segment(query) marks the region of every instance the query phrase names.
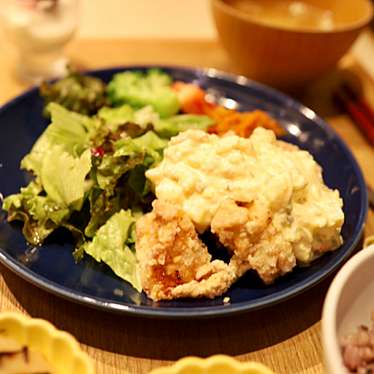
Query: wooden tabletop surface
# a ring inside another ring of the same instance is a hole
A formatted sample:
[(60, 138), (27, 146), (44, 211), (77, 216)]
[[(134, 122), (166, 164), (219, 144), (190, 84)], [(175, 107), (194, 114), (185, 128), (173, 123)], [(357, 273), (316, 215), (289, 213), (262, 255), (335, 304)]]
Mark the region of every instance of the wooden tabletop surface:
[[(97, 373), (147, 373), (153, 368), (168, 364), (186, 355), (207, 356), (218, 353), (225, 353), (244, 361), (253, 360), (263, 362), (277, 373), (323, 373), (320, 331), (320, 320), (322, 304), (332, 277), (303, 294), (288, 301), (267, 309), (233, 317), (199, 321), (158, 321), (125, 317), (97, 311), (62, 300), (36, 288), (0, 266), (0, 311), (12, 310), (49, 320), (59, 328), (70, 332), (77, 338), (96, 364)], [(228, 71), (235, 72), (222, 48), (215, 41), (171, 40), (156, 41), (146, 40), (76, 40), (68, 47), (68, 53), (74, 64), (86, 68), (91, 68), (140, 63), (158, 63), (213, 67)], [(348, 144), (363, 169), (367, 182), (374, 187), (374, 174), (373, 169), (374, 151), (346, 115), (337, 112), (330, 102), (331, 89), (344, 77), (351, 79), (361, 86), (369, 102), (374, 106), (374, 82), (352, 55), (347, 55), (336, 70), (302, 91), (292, 94), (298, 99), (315, 110), (329, 122)], [(0, 105), (22, 91), (26, 86), (16, 81), (13, 74), (14, 66), (14, 55), (2, 51), (0, 58)], [(365, 236), (374, 234), (374, 213), (370, 210), (365, 231)]]

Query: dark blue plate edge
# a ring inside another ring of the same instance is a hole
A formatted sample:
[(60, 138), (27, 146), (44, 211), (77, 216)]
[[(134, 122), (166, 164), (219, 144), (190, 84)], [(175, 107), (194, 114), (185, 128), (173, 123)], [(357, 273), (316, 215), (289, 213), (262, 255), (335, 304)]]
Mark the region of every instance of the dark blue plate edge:
[[(30, 283), (48, 292), (74, 302), (101, 310), (125, 314), (136, 317), (161, 318), (171, 319), (220, 317), (252, 311), (276, 304), (294, 297), (316, 285), (337, 269), (352, 254), (362, 235), (368, 211), (368, 197), (366, 187), (361, 193), (361, 201), (362, 207), (354, 235), (344, 244), (349, 247), (336, 262), (330, 266), (324, 274), (317, 274), (309, 278), (307, 282), (280, 292), (276, 297), (269, 295), (251, 303), (246, 302), (238, 303), (234, 305), (228, 304), (222, 306), (189, 308), (162, 307), (150, 309), (146, 307), (120, 304), (116, 303), (109, 303), (99, 298), (93, 298), (81, 292), (73, 293), (68, 289), (57, 284), (33, 272), (7, 255), (6, 251), (0, 247), (0, 262), (9, 269)], [(212, 68), (192, 68), (174, 65), (140, 65), (131, 65), (85, 71), (84, 74), (93, 74), (114, 73), (128, 69), (142, 69), (155, 68), (177, 70), (192, 74), (200, 74), (207, 77), (225, 80), (237, 84), (242, 87), (251, 86), (261, 91), (266, 91), (280, 101), (287, 101), (287, 106), (301, 113), (306, 117), (311, 119), (339, 144), (349, 159), (355, 171), (361, 186), (366, 186), (362, 172), (356, 160), (346, 144), (334, 130), (312, 110), (285, 94), (275, 89), (254, 81), (246, 77), (225, 72)], [(22, 94), (15, 97), (0, 107), (0, 114), (9, 107), (16, 104), (24, 98), (34, 93), (39, 87), (33, 87)]]

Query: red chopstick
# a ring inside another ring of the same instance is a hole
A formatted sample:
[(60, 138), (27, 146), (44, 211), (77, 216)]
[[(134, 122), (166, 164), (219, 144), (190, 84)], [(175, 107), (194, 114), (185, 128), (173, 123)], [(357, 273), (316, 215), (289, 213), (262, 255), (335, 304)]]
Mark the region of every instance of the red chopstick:
[(339, 105), (347, 112), (368, 141), (374, 146), (374, 112), (362, 97), (356, 94), (356, 93), (351, 87), (344, 83), (338, 90), (334, 92), (334, 98)]
[(362, 95), (361, 95), (347, 83), (343, 83), (341, 87), (348, 94), (352, 100), (356, 102), (370, 119), (374, 124), (374, 111), (365, 100)]

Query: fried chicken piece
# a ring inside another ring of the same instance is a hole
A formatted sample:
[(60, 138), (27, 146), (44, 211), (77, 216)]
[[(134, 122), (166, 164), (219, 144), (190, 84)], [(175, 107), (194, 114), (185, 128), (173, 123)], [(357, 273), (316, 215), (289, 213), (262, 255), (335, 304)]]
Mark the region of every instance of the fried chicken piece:
[(218, 260), (214, 260), (198, 269), (196, 273), (196, 279), (187, 283), (178, 286), (172, 290), (172, 294), (173, 298), (190, 297), (194, 298), (203, 297), (213, 298), (223, 294), (234, 282), (238, 278), (236, 274), (235, 266), (226, 264), (222, 261)]
[(153, 204), (153, 211), (145, 215), (138, 220), (136, 230), (136, 239), (137, 256), (143, 290), (154, 300), (172, 299), (183, 297), (204, 297), (213, 298), (224, 293), (237, 278), (234, 269), (220, 260), (211, 261), (211, 256), (206, 247), (199, 238), (191, 220), (181, 209), (167, 202), (156, 200)]
[(277, 277), (291, 271), (296, 264), (296, 259), (293, 252), (292, 244), (285, 239), (281, 232), (276, 229), (276, 227), (282, 227), (282, 223), (278, 222), (276, 226), (272, 223), (274, 218), (270, 214), (270, 210), (263, 204), (256, 200), (252, 203), (239, 206), (235, 201), (227, 199), (223, 202), (217, 211), (211, 222), (211, 231), (217, 235), (221, 243), (227, 247), (233, 254), (230, 264), (230, 268), (235, 268), (238, 277), (245, 273), (247, 270), (252, 269), (256, 271), (265, 283), (269, 284)]
[[(338, 191), (329, 188), (323, 183), (322, 169), (308, 152), (294, 145), (277, 140), (273, 132), (257, 127), (249, 139), (232, 134), (220, 137), (195, 129), (186, 130), (170, 140), (162, 161), (158, 166), (147, 171), (145, 176), (154, 184), (155, 194), (158, 199), (167, 201), (188, 216), (199, 233), (205, 232), (210, 229), (222, 245), (231, 252), (231, 260), (227, 268), (220, 270), (215, 268), (215, 273), (207, 277), (211, 283), (220, 273), (228, 278), (222, 280), (225, 287), (233, 272), (237, 278), (250, 269), (255, 270), (265, 283), (271, 283), (278, 277), (292, 270), (296, 263), (306, 265), (325, 252), (337, 249), (342, 243), (341, 230), (344, 220), (343, 203)], [(185, 284), (195, 281), (202, 287), (195, 294), (202, 295), (208, 293), (203, 290), (204, 279), (198, 279), (197, 267), (202, 266), (201, 262), (194, 270), (194, 279), (190, 278), (173, 287), (173, 292), (194, 293)], [(157, 219), (151, 219), (150, 224), (159, 223)], [(172, 249), (165, 252), (173, 253)]]

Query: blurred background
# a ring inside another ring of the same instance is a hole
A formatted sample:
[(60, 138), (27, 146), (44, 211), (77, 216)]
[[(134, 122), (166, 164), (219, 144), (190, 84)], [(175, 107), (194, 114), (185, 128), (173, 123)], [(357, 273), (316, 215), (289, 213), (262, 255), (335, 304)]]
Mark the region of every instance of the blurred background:
[[(155, 38), (168, 39), (172, 38), (195, 39), (216, 39), (217, 35), (209, 0), (153, 0), (81, 0), (81, 19), (77, 36), (83, 38)], [(368, 62), (374, 60), (374, 39), (369, 32), (362, 34), (353, 47), (354, 54), (360, 59), (374, 78), (374, 64)], [(366, 57), (362, 57), (365, 50)]]
[(160, 38), (215, 38), (216, 34), (213, 21), (210, 10), (210, 4), (208, 0), (106, 0), (81, 0), (81, 22), (78, 36), (86, 38), (102, 38), (125, 37), (147, 38), (151, 37)]
[[(91, 39), (119, 38), (148, 39), (154, 38), (161, 39), (189, 39), (214, 40), (218, 37), (212, 13), (210, 0), (153, 0), (81, 0), (81, 17), (77, 37)], [(368, 73), (374, 78), (374, 64), (370, 62), (374, 60), (374, 33), (368, 30), (362, 33), (353, 46), (352, 51), (354, 56), (363, 66)], [(373, 21), (370, 28), (373, 30)]]
[[(107, 40), (125, 39), (140, 40), (173, 40), (178, 39), (183, 40), (215, 42), (219, 36), (215, 24), (210, 0), (124, 0), (77, 0), (80, 9), (75, 40), (95, 40), (103, 43)], [(374, 38), (370, 32), (364, 32), (354, 45), (353, 53), (358, 60), (362, 60), (366, 70), (374, 77), (374, 64), (369, 63), (374, 60)], [(244, 65), (251, 57), (254, 44), (264, 45), (267, 40), (259, 38), (253, 41), (248, 41), (248, 35), (257, 34), (258, 29), (243, 29), (244, 33), (240, 33), (246, 46), (239, 40), (239, 59), (243, 52)], [(1, 46), (0, 55), (12, 53), (12, 45), (4, 35), (0, 35)], [(35, 0), (0, 0), (0, 4), (19, 3), (35, 2)], [(222, 35), (231, 34), (232, 28), (220, 33), (221, 42), (225, 40)], [(268, 55), (267, 49), (273, 52), (273, 47), (265, 45), (263, 54)], [(235, 62), (237, 56), (230, 51), (230, 61)], [(295, 55), (306, 53), (301, 50), (289, 52)], [(232, 45), (233, 35), (229, 35), (228, 45)], [(181, 56), (181, 64), (189, 64), (188, 60), (184, 61)], [(261, 80), (261, 76), (255, 74), (253, 78)], [(220, 68), (226, 69), (225, 64), (218, 64)], [(40, 35), (44, 36), (50, 33), (41, 31)], [(238, 69), (238, 72), (245, 73), (245, 69)], [(310, 43), (309, 39), (302, 43), (306, 45)], [(258, 4), (272, 3), (267, 0)], [(332, 42), (330, 46), (334, 47), (338, 43)], [(285, 40), (286, 45), (291, 45), (289, 41)], [(265, 62), (260, 57), (261, 65)], [(294, 3), (302, 3), (302, 1), (294, 1)], [(299, 63), (293, 62), (297, 68)], [(314, 62), (321, 60), (313, 58)], [(320, 45), (326, 43), (321, 40)], [(248, 57), (244, 55), (246, 49)], [(42, 0), (46, 2), (55, 0)], [(250, 3), (257, 4), (254, 0)], [(34, 63), (40, 64), (40, 60)], [(62, 3), (71, 1), (65, 0)], [(279, 38), (275, 34), (275, 39)], [(327, 47), (329, 52), (331, 47)]]

